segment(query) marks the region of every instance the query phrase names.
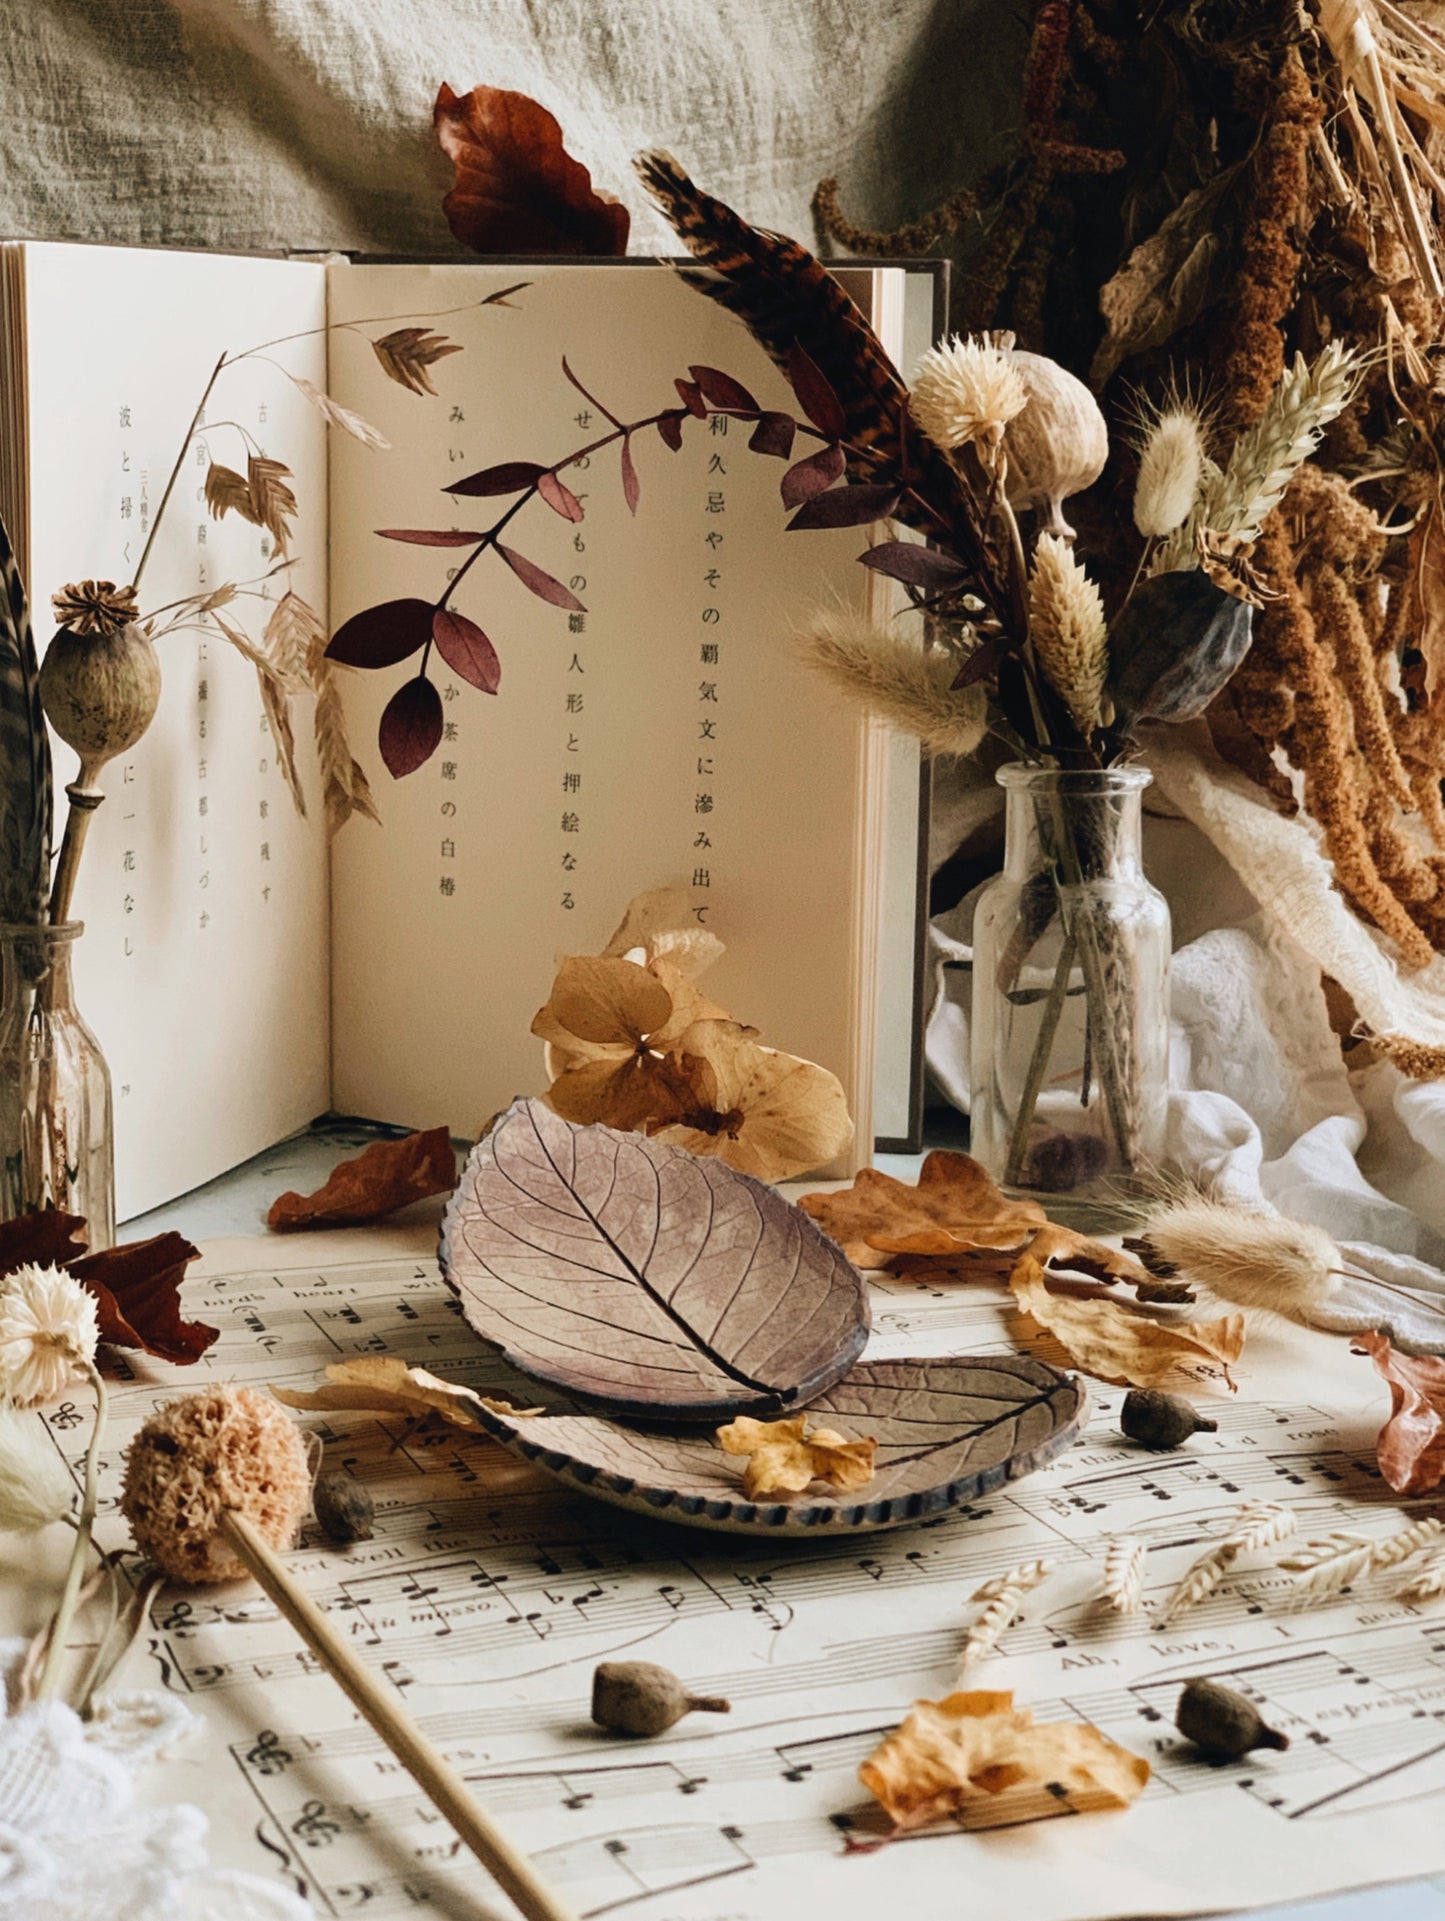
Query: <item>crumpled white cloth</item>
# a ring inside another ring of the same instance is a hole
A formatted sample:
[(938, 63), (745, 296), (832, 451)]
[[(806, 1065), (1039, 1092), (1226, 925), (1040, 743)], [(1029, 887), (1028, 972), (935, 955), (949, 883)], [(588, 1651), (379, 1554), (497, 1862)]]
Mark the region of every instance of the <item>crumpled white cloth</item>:
[[(0, 1916), (6, 1921), (204, 1921), (316, 1921), (310, 1904), (270, 1880), (209, 1866), (206, 1816), (189, 1803), (157, 1808), (137, 1806), (134, 1778), (139, 1767), (163, 1755), (198, 1724), (190, 1710), (158, 1693), (136, 1690), (107, 1699), (87, 1725), (63, 1702), (30, 1704), (0, 1719)], [(24, 1651), (24, 1642), (2, 1642), (0, 1670), (12, 1671)]]
[[(1154, 820), (1146, 825), (1146, 867), (1171, 900), (1177, 931), (1234, 913), (1234, 923), (1208, 926), (1174, 952), (1171, 976), (1171, 1093), (1166, 1167), (1241, 1205), (1269, 1209), (1321, 1226), (1337, 1239), (1354, 1274), (1315, 1315), (1318, 1324), (1346, 1332), (1378, 1327), (1409, 1351), (1445, 1353), (1445, 1083), (1410, 1082), (1387, 1060), (1351, 1074), (1328, 1018), (1319, 967), (1256, 906), (1214, 851), (1184, 821)], [(935, 998), (926, 1038), (933, 1081), (957, 1107), (968, 1108), (968, 1014), (974, 893), (931, 926)]]

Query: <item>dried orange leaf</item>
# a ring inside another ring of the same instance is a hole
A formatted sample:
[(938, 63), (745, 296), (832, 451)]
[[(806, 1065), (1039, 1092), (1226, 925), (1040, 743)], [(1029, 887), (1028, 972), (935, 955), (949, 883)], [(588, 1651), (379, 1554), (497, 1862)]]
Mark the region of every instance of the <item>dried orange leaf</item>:
[(328, 1365), (325, 1370), (326, 1384), (310, 1392), (272, 1385), (272, 1395), (290, 1407), (313, 1411), (393, 1412), (415, 1417), (436, 1413), (451, 1424), (475, 1431), (482, 1431), (475, 1410), (483, 1407), (511, 1420), (528, 1419), (542, 1412), (540, 1408), (518, 1409), (502, 1401), (484, 1397), (464, 1385), (448, 1382), (393, 1355), (375, 1355)]
[(277, 1231), (371, 1223), (414, 1202), (436, 1194), (449, 1192), (456, 1186), (456, 1159), (447, 1127), (439, 1127), (395, 1140), (375, 1141), (358, 1156), (338, 1163), (321, 1189), (308, 1196), (287, 1191), (273, 1203), (267, 1217), (268, 1226)]
[(809, 1431), (809, 1416), (805, 1413), (786, 1420), (766, 1422), (742, 1415), (716, 1430), (716, 1437), (726, 1454), (747, 1456), (743, 1488), (749, 1498), (802, 1492), (817, 1480), (843, 1490), (856, 1490), (873, 1480), (876, 1439), (866, 1438), (851, 1441), (827, 1427)]
[(911, 1829), (950, 1819), (966, 1824), (985, 1809), (990, 1826), (999, 1820), (998, 1797), (1007, 1794), (1019, 1804), (1010, 1817), (1022, 1821), (1068, 1812), (1123, 1807), (1133, 1803), (1151, 1776), (1150, 1765), (1086, 1723), (1055, 1723), (1035, 1727), (1030, 1711), (1014, 1708), (1011, 1692), (980, 1691), (957, 1692), (939, 1702), (919, 1701), (899, 1728), (889, 1735), (859, 1769), (860, 1780), (899, 1829)]
[(869, 1168), (859, 1172), (850, 1188), (804, 1195), (798, 1202), (858, 1266), (884, 1266), (888, 1255), (899, 1253), (945, 1255), (975, 1248), (1021, 1249), (1048, 1218), (1037, 1202), (1007, 1199), (978, 1162), (958, 1152), (937, 1149), (925, 1158), (916, 1187)]
[(1357, 1334), (1353, 1344), (1356, 1350), (1368, 1354), (1391, 1389), (1391, 1412), (1377, 1439), (1377, 1459), (1383, 1477), (1396, 1493), (1410, 1495), (1426, 1494), (1438, 1487), (1445, 1476), (1445, 1360), (1438, 1356), (1413, 1356), (1398, 1351), (1383, 1332)]
[(1227, 1369), (1243, 1349), (1246, 1317), (1237, 1312), (1211, 1322), (1163, 1322), (1123, 1302), (1097, 1297), (1084, 1299), (1050, 1291), (1046, 1271), (1050, 1236), (1042, 1233), (1015, 1264), (1008, 1282), (1023, 1313), (1062, 1344), (1078, 1367), (1107, 1381), (1154, 1387), (1174, 1377), (1232, 1383)]
[(717, 1157), (734, 1169), (768, 1182), (784, 1181), (828, 1164), (849, 1145), (854, 1131), (844, 1091), (836, 1077), (819, 1065), (756, 1043), (753, 1030), (730, 1021), (706, 1019), (696, 1023), (675, 1042), (682, 1064), (708, 1089), (707, 1105), (689, 1111), (661, 1137), (698, 1155)]

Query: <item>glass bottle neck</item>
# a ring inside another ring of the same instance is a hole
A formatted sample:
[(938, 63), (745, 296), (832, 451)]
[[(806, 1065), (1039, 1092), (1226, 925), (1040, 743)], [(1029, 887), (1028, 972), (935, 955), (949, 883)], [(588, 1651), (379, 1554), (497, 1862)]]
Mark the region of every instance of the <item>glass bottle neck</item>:
[(1064, 887), (1102, 880), (1142, 880), (1142, 793), (1149, 775), (1135, 768), (1087, 773), (1005, 768), (1000, 775), (1007, 792), (1004, 872), (1021, 883), (1047, 870)]
[(54, 926), (21, 926), (0, 923), (0, 993), (7, 1008), (20, 997), (44, 989), (45, 1002), (53, 1012), (74, 1011), (71, 958), (74, 942), (82, 930), (82, 922), (69, 922)]

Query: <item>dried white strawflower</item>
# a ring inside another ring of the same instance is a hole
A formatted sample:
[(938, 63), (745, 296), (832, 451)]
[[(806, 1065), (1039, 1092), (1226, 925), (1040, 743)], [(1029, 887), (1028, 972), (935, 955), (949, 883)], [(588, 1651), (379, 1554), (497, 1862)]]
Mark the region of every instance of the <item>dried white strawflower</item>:
[(1028, 601), (1030, 639), (1038, 664), (1052, 687), (1064, 701), (1081, 731), (1089, 736), (1099, 724), (1101, 703), (1108, 670), (1107, 628), (1100, 592), (1074, 557), (1071, 546), (1061, 537), (1047, 532), (1039, 537), (1030, 574)]
[(914, 375), (909, 403), (914, 421), (937, 446), (947, 451), (975, 441), (996, 447), (1008, 422), (1021, 412), (1029, 398), (1025, 384), (1008, 353), (979, 336), (956, 336), (925, 353)]
[(820, 609), (797, 637), (802, 657), (847, 697), (918, 740), (926, 754), (972, 755), (982, 739), (986, 723), (986, 700), (982, 686), (956, 691), (951, 686), (960, 664), (957, 656), (939, 649), (927, 650), (907, 634), (876, 627), (867, 620), (840, 610)]
[(71, 1477), (42, 1424), (34, 1416), (0, 1405), (0, 1531), (29, 1534), (69, 1515), (75, 1504), (75, 1490)]
[(1133, 518), (1138, 531), (1147, 538), (1161, 537), (1180, 526), (1194, 507), (1205, 468), (1205, 447), (1199, 414), (1185, 401), (1174, 401), (1154, 415), (1140, 444), (1140, 459), (1133, 500)]
[(74, 1277), (61, 1268), (26, 1264), (7, 1277), (0, 1287), (0, 1395), (19, 1406), (33, 1406), (56, 1398), (92, 1364), (99, 1335), (95, 1300)]

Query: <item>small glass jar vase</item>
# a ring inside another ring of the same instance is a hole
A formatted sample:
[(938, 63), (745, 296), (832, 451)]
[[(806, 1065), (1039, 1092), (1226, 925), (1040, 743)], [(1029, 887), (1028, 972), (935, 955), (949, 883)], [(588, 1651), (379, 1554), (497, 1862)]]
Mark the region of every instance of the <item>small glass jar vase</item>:
[(1166, 901), (1144, 876), (1141, 858), (1141, 801), (1152, 775), (1138, 765), (1080, 772), (1013, 763), (997, 773), (1007, 796), (1005, 866), (978, 899), (974, 923), (971, 1029), (971, 1152), (1006, 1189), (1047, 1197), (1051, 1213), (1099, 1226), (1138, 1190), (1163, 1153), (1168, 1087), (1170, 918)]
[(72, 947), (84, 924), (69, 922), (52, 926), (0, 925), (0, 1220), (51, 1207), (86, 1219), (90, 1251), (105, 1249), (114, 1242), (114, 1163), (110, 1074), (97, 1041), (76, 1008), (71, 973)]

